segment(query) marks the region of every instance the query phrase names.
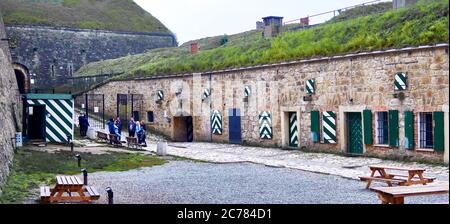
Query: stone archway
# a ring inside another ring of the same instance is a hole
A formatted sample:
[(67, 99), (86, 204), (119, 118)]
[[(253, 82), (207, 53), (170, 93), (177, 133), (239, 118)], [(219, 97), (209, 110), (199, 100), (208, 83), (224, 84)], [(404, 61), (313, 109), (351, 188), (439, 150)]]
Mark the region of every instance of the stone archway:
[(13, 67), (18, 85), (18, 87), (20, 94), (25, 94), (29, 92), (30, 90), (30, 82), (29, 71), (27, 67), (21, 64), (17, 63), (13, 63)]

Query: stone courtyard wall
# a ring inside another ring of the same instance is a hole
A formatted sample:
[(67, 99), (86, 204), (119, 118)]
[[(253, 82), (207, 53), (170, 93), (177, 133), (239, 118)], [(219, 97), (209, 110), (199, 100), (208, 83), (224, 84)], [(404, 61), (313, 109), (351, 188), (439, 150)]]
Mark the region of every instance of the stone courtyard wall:
[[(366, 53), (328, 58), (317, 59), (199, 74), (191, 74), (135, 80), (110, 82), (89, 92), (105, 94), (107, 113), (116, 114), (117, 94), (144, 94), (144, 112), (153, 111), (155, 116), (155, 122), (150, 124), (152, 128), (169, 136), (174, 136), (173, 119), (166, 119), (181, 115), (194, 117), (194, 141), (229, 142), (229, 128), (228, 109), (239, 108), (241, 113), (242, 143), (248, 145), (289, 148), (288, 143), (287, 112), (296, 112), (298, 117), (299, 143), (298, 148), (321, 149), (347, 152), (347, 131), (345, 117), (345, 112), (361, 112), (366, 109), (373, 112), (395, 110), (399, 110), (399, 147), (364, 145), (364, 152), (370, 154), (391, 154), (408, 155), (412, 153), (426, 158), (442, 160), (442, 154), (431, 151), (422, 151), (417, 149), (417, 129), (415, 132), (416, 147), (412, 152), (405, 149), (404, 111), (423, 112), (444, 112), (448, 117), (449, 77), (449, 67), (448, 44), (444, 45), (405, 49), (392, 51)], [(330, 111), (336, 113), (337, 144), (325, 144), (322, 137), (319, 143), (313, 143), (311, 139), (311, 112), (316, 110), (321, 112)], [(273, 138), (268, 140), (260, 138), (259, 114), (263, 111), (270, 112), (272, 116)], [(402, 92), (406, 95), (403, 101), (393, 96), (399, 92), (394, 90), (395, 73), (406, 72), (408, 79), (408, 89)], [(211, 134), (211, 113), (217, 109), (222, 115), (222, 135)], [(305, 101), (306, 91), (306, 82), (310, 79), (315, 79), (316, 91), (311, 101)], [(164, 90), (165, 99), (161, 104), (155, 103), (157, 90)], [(251, 86), (252, 94), (244, 101), (244, 86)], [(211, 96), (202, 101), (204, 89), (211, 89)], [(375, 136), (375, 121), (372, 119), (373, 131)], [(178, 89), (183, 89), (177, 97)], [(415, 126), (417, 128), (417, 115)]]
[[(16, 80), (14, 72), (12, 68), (8, 42), (0, 40), (0, 115), (0, 188), (0, 195), (2, 186), (6, 183), (9, 172), (12, 165), (13, 156), (14, 152), (13, 147), (13, 141), (11, 138), (15, 138), (16, 129), (19, 129), (20, 120), (18, 110), (19, 112), (20, 99)], [(0, 39), (5, 39), (6, 37), (2, 19), (0, 14)]]

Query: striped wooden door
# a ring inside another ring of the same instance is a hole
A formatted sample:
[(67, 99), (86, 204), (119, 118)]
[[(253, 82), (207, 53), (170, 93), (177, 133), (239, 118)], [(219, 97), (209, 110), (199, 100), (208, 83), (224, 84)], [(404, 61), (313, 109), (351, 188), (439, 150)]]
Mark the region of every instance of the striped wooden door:
[(41, 99), (30, 99), (26, 102), (30, 106), (38, 106), (40, 105), (45, 106), (46, 114), (45, 121), (46, 125), (45, 136), (47, 142), (56, 143), (66, 143), (69, 136), (73, 137), (73, 130), (74, 108), (74, 101), (69, 99), (65, 100)]
[(324, 143), (327, 144), (333, 144), (337, 143), (336, 126), (336, 114), (333, 112), (329, 111), (325, 111), (324, 113), (323, 111), (323, 123), (322, 121), (323, 129), (323, 133)]
[(221, 111), (215, 110), (212, 112), (211, 119), (211, 128), (212, 134), (218, 135), (222, 135), (222, 130), (223, 132), (222, 125), (222, 116), (220, 112)]
[(289, 115), (289, 146), (292, 147), (298, 147), (299, 145), (298, 132), (297, 117), (297, 113), (295, 112), (290, 112)]

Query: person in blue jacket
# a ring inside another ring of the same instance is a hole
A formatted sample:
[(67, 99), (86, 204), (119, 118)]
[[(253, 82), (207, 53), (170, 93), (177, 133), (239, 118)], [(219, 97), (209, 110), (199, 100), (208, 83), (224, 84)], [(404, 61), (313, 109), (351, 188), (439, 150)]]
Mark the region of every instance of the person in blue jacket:
[(116, 120), (116, 124), (118, 128), (118, 132), (120, 136), (121, 135), (123, 126), (122, 122), (119, 115), (118, 117), (117, 115)]

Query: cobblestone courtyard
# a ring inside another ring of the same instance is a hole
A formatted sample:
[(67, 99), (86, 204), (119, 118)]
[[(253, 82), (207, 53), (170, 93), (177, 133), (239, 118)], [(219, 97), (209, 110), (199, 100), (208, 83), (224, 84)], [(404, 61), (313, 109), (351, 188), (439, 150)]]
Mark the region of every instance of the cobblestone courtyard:
[[(245, 163), (216, 164), (187, 161), (173, 161), (165, 165), (118, 173), (95, 173), (90, 176), (90, 183), (96, 186), (101, 190), (111, 186), (114, 191), (114, 197), (115, 203), (122, 204), (376, 204), (380, 203), (375, 193), (365, 189), (365, 184), (359, 181), (347, 179), (332, 175), (326, 175), (285, 168), (274, 168), (261, 165)], [(406, 199), (406, 204), (418, 204), (449, 203), (448, 195), (438, 195), (429, 197), (411, 197)], [(98, 203), (107, 203), (106, 197), (102, 197)]]
[[(168, 143), (167, 151), (169, 155), (188, 158), (188, 160), (172, 160), (166, 165), (121, 172), (106, 172), (92, 173), (89, 177), (90, 182), (102, 192), (107, 187), (114, 189), (115, 203), (126, 204), (203, 204), (245, 204), (249, 203), (264, 204), (375, 204), (380, 203), (375, 193), (365, 189), (365, 183), (359, 181), (358, 176), (369, 174), (368, 166), (375, 164), (393, 166), (421, 167), (427, 169), (427, 175), (437, 177), (437, 182), (449, 182), (449, 168), (445, 166), (440, 166), (412, 163), (389, 161), (374, 158), (348, 157), (319, 153), (308, 153), (297, 151), (289, 151), (273, 148), (259, 148), (222, 144), (200, 143)], [(405, 199), (407, 204), (449, 203), (448, 194), (428, 197), (413, 197)], [(101, 144), (93, 144), (86, 141), (86, 146), (75, 149), (81, 152), (104, 153), (108, 151), (128, 151), (124, 149), (115, 149), (106, 147)], [(154, 140), (151, 141), (144, 154), (155, 154), (157, 145)], [(47, 147), (47, 151), (68, 150), (62, 147)], [(98, 203), (107, 203), (107, 198), (103, 196)]]

